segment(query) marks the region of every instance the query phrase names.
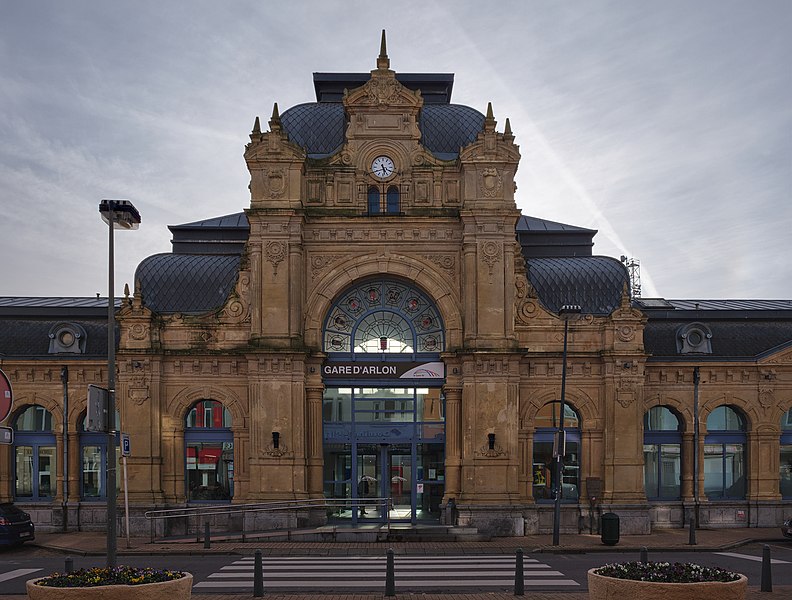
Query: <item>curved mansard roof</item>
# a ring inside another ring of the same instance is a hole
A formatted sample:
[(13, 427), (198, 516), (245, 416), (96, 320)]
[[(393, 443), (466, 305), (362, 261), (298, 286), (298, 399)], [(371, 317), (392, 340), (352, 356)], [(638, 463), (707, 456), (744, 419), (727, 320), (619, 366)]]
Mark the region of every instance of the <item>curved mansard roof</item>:
[[(290, 108), (281, 115), (281, 123), (290, 140), (305, 149), (310, 158), (323, 158), (336, 153), (344, 143), (344, 134), (346, 126), (346, 119), (343, 104), (334, 102), (317, 102), (300, 104)], [(460, 149), (474, 141), (484, 125), (484, 115), (471, 107), (453, 104), (429, 104), (422, 108), (418, 123), (422, 136), (421, 143), (438, 158), (451, 161), (457, 157)]]
[(583, 314), (600, 315), (609, 315), (619, 306), (625, 285), (629, 288), (630, 283), (628, 271), (623, 264), (614, 258), (601, 256), (532, 258), (527, 261), (527, 276), (541, 303), (550, 311), (556, 313), (565, 305), (580, 305)]
[(137, 268), (135, 280), (140, 282), (143, 304), (152, 311), (160, 313), (176, 313), (197, 314), (217, 309), (224, 305), (237, 280), (241, 257), (237, 255), (157, 254), (144, 259)]

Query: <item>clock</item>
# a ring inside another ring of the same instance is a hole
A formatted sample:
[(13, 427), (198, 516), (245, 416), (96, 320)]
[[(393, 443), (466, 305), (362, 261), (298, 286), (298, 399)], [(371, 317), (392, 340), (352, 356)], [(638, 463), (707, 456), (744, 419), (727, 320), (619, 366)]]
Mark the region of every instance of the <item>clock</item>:
[(391, 176), (395, 170), (395, 166), (393, 161), (390, 157), (383, 155), (377, 157), (372, 161), (371, 170), (376, 177), (380, 179), (385, 179)]

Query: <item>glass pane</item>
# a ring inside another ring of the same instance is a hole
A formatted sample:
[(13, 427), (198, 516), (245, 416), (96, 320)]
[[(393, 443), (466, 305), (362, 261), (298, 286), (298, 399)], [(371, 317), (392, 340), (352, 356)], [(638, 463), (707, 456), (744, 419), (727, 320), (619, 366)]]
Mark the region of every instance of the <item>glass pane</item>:
[(412, 353), (414, 349), (414, 335), (408, 322), (400, 315), (394, 312), (386, 311), (377, 311), (368, 315), (359, 322), (355, 336), (355, 352), (372, 353)]
[[(547, 428), (551, 427), (556, 428), (559, 426), (560, 402), (555, 401), (547, 404), (542, 407), (537, 414), (534, 423), (535, 428)], [(564, 423), (564, 428), (579, 428), (579, 419), (574, 409), (569, 404), (565, 403), (565, 408), (564, 412), (565, 416)]]
[(368, 210), (369, 214), (378, 214), (380, 206), (380, 193), (377, 187), (370, 187), (368, 191), (368, 197), (367, 195), (368, 205)]
[(707, 428), (708, 432), (713, 431), (744, 431), (743, 421), (740, 415), (733, 409), (727, 406), (720, 406), (711, 412), (707, 419)]
[[(324, 496), (329, 499), (333, 499), (349, 501), (352, 497), (351, 470), (351, 444), (325, 444), (324, 449), (323, 474), (324, 484)], [(342, 504), (328, 508), (328, 516), (351, 518), (351, 509), (348, 503)]]
[(44, 408), (40, 406), (30, 406), (16, 418), (14, 428), (18, 431), (27, 431), (48, 432), (52, 431), (52, 415)]
[(781, 423), (781, 429), (784, 431), (792, 431), (792, 409), (790, 409), (782, 416)]
[(390, 186), (387, 191), (387, 213), (395, 214), (399, 212), (399, 189), (395, 186)]
[(378, 519), (381, 515), (381, 507), (370, 499), (382, 497), (382, 490), (384, 474), (380, 460), (380, 446), (373, 444), (359, 444), (357, 450), (356, 497), (360, 501), (352, 505), (358, 510), (358, 518), (363, 519)]
[(580, 471), (579, 456), (579, 442), (567, 440), (566, 447), (566, 452), (564, 459), (562, 482), (563, 482), (562, 499), (568, 500), (577, 501), (579, 497), (579, 475)]
[[(553, 441), (537, 440), (534, 445), (532, 472), (533, 476), (533, 491), (535, 499), (554, 499), (553, 493), (555, 488), (555, 462), (553, 458)], [(579, 475), (580, 471), (579, 456), (579, 442), (568, 440), (566, 444), (566, 453), (564, 457), (562, 479), (562, 499), (576, 501), (579, 497)]]
[(50, 497), (54, 495), (54, 488), (56, 481), (56, 448), (53, 446), (40, 446), (38, 449), (38, 497)]
[(82, 453), (82, 494), (84, 498), (97, 498), (104, 495), (103, 459), (102, 446), (84, 446)]
[(187, 428), (231, 428), (231, 416), (229, 411), (220, 402), (212, 400), (205, 400), (197, 402), (188, 413), (185, 422)]
[(412, 519), (412, 464), (411, 449), (409, 445), (394, 445), (389, 448), (390, 471), (389, 476), (389, 495), (391, 502), (390, 519)]
[(659, 445), (651, 444), (644, 444), (644, 459), (645, 463), (644, 468), (645, 490), (647, 498), (657, 498), (660, 496), (659, 471), (658, 465), (659, 457)]
[(658, 406), (651, 409), (645, 413), (644, 426), (644, 431), (679, 431), (679, 421), (675, 414), (665, 406)]
[(444, 446), (440, 444), (417, 444), (417, 457), (416, 473), (417, 481), (416, 488), (417, 510), (416, 515), (417, 519), (439, 518), (440, 512), (440, 506), (444, 493), (444, 475), (445, 471), (444, 454)]
[(744, 498), (746, 487), (744, 453), (744, 446), (741, 444), (728, 444), (724, 446), (725, 468), (724, 478), (725, 490), (725, 496), (729, 498)]
[(782, 445), (780, 449), (780, 493), (784, 498), (788, 498), (792, 497), (792, 445)]
[(722, 498), (724, 489), (723, 482), (723, 447), (719, 444), (705, 444), (704, 449), (704, 492), (707, 497), (711, 499), (715, 499)]
[(33, 448), (30, 446), (16, 446), (16, 479), (15, 496), (20, 498), (33, 496)]
[(199, 442), (187, 444), (187, 465), (188, 499), (200, 501), (222, 501), (231, 499), (231, 488), (233, 477), (233, 442), (217, 442), (203, 443)]
[(444, 411), (440, 388), (432, 388), (430, 389), (422, 388), (417, 389), (417, 420), (425, 422), (437, 422), (444, 421)]
[(327, 388), (324, 393), (323, 402), (323, 422), (349, 422), (352, 420), (351, 399), (351, 390), (348, 388)]
[(661, 449), (660, 482), (661, 482), (660, 493), (660, 497), (670, 499), (677, 499), (681, 497), (681, 446), (678, 444), (662, 444)]

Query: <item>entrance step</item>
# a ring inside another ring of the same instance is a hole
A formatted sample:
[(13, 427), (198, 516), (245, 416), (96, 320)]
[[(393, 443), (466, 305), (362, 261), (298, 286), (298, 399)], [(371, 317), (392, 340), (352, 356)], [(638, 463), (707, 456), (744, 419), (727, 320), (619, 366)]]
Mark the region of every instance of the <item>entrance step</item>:
[(487, 541), (491, 537), (480, 533), (476, 528), (438, 525), (423, 525), (409, 526), (393, 525), (389, 528), (383, 527), (380, 534), (384, 534), (380, 541), (401, 542), (428, 542), (445, 541), (449, 542), (462, 541)]

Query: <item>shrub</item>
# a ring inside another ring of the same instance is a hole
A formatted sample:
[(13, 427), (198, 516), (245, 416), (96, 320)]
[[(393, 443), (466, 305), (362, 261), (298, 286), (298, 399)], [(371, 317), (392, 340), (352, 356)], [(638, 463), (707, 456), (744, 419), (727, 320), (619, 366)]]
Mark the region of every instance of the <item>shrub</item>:
[(704, 567), (693, 563), (641, 562), (607, 564), (593, 571), (598, 575), (621, 579), (655, 582), (670, 583), (728, 582), (735, 581), (741, 578), (739, 574), (715, 567)]
[(68, 573), (55, 573), (37, 581), (36, 585), (42, 586), (66, 588), (79, 587), (91, 587), (111, 585), (135, 585), (168, 581), (182, 578), (185, 574), (180, 571), (161, 570), (150, 568), (139, 568), (127, 566), (118, 566), (111, 568), (100, 568), (82, 569)]

